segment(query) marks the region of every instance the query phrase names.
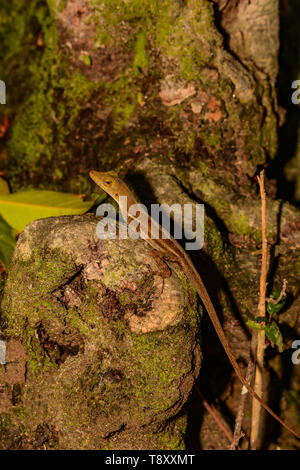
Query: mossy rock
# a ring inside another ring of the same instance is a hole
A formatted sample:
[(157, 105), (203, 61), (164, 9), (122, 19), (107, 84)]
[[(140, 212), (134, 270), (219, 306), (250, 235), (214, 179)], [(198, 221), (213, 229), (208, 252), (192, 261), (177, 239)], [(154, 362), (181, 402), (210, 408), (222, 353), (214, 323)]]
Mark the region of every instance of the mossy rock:
[[(179, 412), (188, 397), (200, 367), (201, 357), (198, 341), (199, 320), (194, 292), (176, 265), (170, 264), (171, 276), (164, 279), (146, 244), (138, 240), (98, 240), (96, 234), (97, 219), (90, 215), (41, 219), (27, 226), (19, 238), (5, 288), (2, 304), (2, 323), (6, 336), (18, 339), (26, 349), (26, 379), (22, 385), (18, 404), (12, 407), (13, 422), (26, 427), (26, 434), (33, 446), (39, 447), (35, 437), (46, 425), (50, 437), (45, 446), (69, 449), (130, 448), (134, 436), (134, 448), (160, 448), (164, 433), (157, 431)], [(177, 426), (176, 419), (168, 427), (168, 435), (165, 439), (165, 448), (171, 448), (175, 440), (180, 447), (185, 425)]]

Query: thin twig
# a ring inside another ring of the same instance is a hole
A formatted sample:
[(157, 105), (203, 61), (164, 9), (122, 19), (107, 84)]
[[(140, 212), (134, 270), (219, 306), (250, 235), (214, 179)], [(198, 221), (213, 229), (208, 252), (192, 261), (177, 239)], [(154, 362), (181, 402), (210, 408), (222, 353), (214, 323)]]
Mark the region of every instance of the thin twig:
[(230, 442), (233, 442), (233, 436), (230, 430), (227, 428), (225, 426), (222, 422), (220, 418), (218, 417), (216, 409), (208, 403), (196, 383), (194, 386), (196, 390), (202, 401), (202, 403), (205, 408), (208, 412), (213, 418), (219, 427), (223, 432), (226, 436)]
[[(238, 411), (236, 416), (233, 440), (228, 450), (235, 450), (238, 446), (240, 439), (245, 436), (244, 432), (242, 430), (242, 425), (244, 416), (246, 399), (248, 394), (248, 391), (245, 386), (242, 386), (241, 395)], [(253, 373), (254, 369), (254, 363), (252, 359), (250, 354), (247, 370), (246, 377), (247, 383), (251, 383)]]
[(286, 296), (287, 279), (283, 279), (283, 284), (279, 297), (276, 299), (270, 298), (266, 298), (266, 301), (270, 303), (277, 304), (281, 301), (282, 297)]
[[(266, 196), (264, 186), (264, 171), (262, 170), (257, 178), (260, 187), (261, 203), (262, 233), (262, 263), (260, 281), (259, 313), (259, 317), (265, 317), (266, 311), (266, 289), (267, 267), (267, 249), (266, 226)], [(256, 364), (254, 389), (258, 396), (262, 397), (263, 383), (263, 368), (265, 344), (265, 330), (258, 331), (257, 345)], [(260, 423), (261, 404), (256, 400), (252, 400), (252, 419), (251, 426), (250, 445), (252, 450), (256, 449), (258, 442)]]

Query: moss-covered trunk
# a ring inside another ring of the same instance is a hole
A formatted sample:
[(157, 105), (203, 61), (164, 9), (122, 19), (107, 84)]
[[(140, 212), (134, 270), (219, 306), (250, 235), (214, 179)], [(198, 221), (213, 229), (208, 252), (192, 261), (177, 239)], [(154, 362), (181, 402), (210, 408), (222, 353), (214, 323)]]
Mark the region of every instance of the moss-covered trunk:
[(276, 153), (277, 106), (274, 86), (277, 75), (278, 35), (278, 4), (271, 0), (235, 3), (230, 1), (222, 11), (222, 2), (200, 1), (116, 0), (36, 1), (1, 1), (1, 78), (7, 82), (7, 112), (13, 121), (8, 137), (6, 165), (13, 189), (29, 184), (67, 189), (79, 192), (88, 192), (87, 167), (106, 168), (119, 166), (128, 156), (135, 160), (146, 152), (163, 153), (173, 160), (182, 161), (212, 159), (220, 166), (227, 165), (238, 179), (254, 173), (258, 164), (262, 164)]

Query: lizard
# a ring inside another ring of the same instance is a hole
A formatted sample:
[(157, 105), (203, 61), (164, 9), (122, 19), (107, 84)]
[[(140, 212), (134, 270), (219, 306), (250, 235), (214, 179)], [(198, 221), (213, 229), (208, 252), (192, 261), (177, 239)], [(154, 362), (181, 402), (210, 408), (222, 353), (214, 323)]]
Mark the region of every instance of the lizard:
[[(169, 238), (162, 238), (162, 227), (147, 213), (145, 221), (139, 219), (141, 236), (152, 246), (152, 253), (155, 258), (177, 261), (179, 265), (192, 285), (196, 290), (208, 314), (228, 358), (238, 378), (248, 391), (263, 407), (270, 415), (300, 440), (300, 435), (279, 417), (264, 401), (253, 389), (244, 377), (238, 364), (232, 352), (215, 309), (207, 290), (201, 277), (194, 265), (191, 258), (181, 245), (168, 233)], [(128, 207), (138, 203), (133, 193), (124, 181), (114, 172), (99, 172), (92, 169), (89, 173), (92, 180), (103, 190), (107, 193), (118, 203), (122, 215), (122, 209), (119, 198), (126, 195)], [(158, 224), (159, 226), (159, 238), (155, 239), (151, 239), (151, 224)], [(134, 219), (133, 216), (128, 215), (128, 219)]]

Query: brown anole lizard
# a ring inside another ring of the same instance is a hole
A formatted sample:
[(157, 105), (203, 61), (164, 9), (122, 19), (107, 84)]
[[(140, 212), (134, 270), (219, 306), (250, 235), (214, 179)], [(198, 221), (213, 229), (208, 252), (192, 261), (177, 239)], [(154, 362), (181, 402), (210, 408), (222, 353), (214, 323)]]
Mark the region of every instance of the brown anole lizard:
[[(228, 357), (239, 379), (253, 397), (283, 426), (300, 439), (300, 435), (282, 420), (255, 392), (249, 383), (245, 379), (235, 358), (231, 350), (216, 312), (205, 286), (189, 255), (171, 235), (167, 238), (159, 238), (155, 239), (151, 238), (151, 224), (158, 224), (147, 214), (145, 221), (140, 223), (140, 231), (146, 240), (156, 251), (159, 256), (163, 258), (172, 259), (177, 261), (191, 283), (198, 293), (208, 313), (217, 334)], [(100, 172), (92, 170), (90, 173), (92, 180), (119, 203), (120, 196), (126, 196), (128, 208), (137, 202), (132, 192), (123, 180), (119, 178), (117, 174), (113, 172)], [(163, 227), (159, 226), (159, 233), (162, 234)], [(133, 216), (128, 215), (128, 219), (133, 219)], [(121, 214), (123, 208), (120, 206)]]

